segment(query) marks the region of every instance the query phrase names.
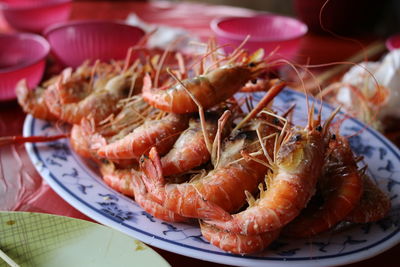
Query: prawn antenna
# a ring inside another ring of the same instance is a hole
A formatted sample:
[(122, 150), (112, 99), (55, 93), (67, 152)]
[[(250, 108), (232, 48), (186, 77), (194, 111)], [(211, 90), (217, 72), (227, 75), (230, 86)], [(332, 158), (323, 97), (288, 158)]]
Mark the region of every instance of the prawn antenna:
[(211, 142), (205, 126), (205, 115), (203, 106), (200, 103), (195, 97), (186, 87), (182, 81), (174, 74), (173, 74), (169, 68), (167, 68), (167, 72), (180, 84), (187, 94), (188, 94), (198, 107), (199, 116), (200, 118), (200, 122), (203, 134), (207, 149), (208, 150), (211, 155), (212, 153), (212, 144)]
[(274, 155), (279, 149), (280, 145), (283, 141), (285, 134), (287, 127), (288, 129), (289, 123), (287, 119), (283, 117), (273, 113), (266, 110), (264, 110), (260, 112), (276, 118), (284, 122), (284, 124), (281, 130), (281, 133), (276, 137), (277, 139), (275, 144), (276, 148), (274, 151)]
[[(274, 163), (267, 150), (265, 146), (264, 141), (261, 135), (260, 129), (259, 126), (256, 130), (257, 136), (259, 140), (261, 146), (264, 154), (267, 159), (270, 166), (272, 167), (274, 164)], [(270, 135), (271, 136), (274, 134)]]
[(322, 134), (324, 137), (327, 134), (329, 126), (334, 118), (339, 112), (341, 108), (341, 106), (338, 106), (331, 114), (327, 120), (325, 122), (323, 127)]
[(219, 118), (217, 131), (212, 148), (212, 152), (211, 154), (212, 162), (215, 170), (218, 167), (220, 159), (221, 149), (221, 138), (223, 130), (228, 119), (231, 115), (231, 111), (227, 110), (226, 110), (220, 118)]
[(249, 35), (247, 35), (240, 45), (228, 56), (231, 57), (229, 61), (228, 60), (228, 64), (232, 63), (235, 59), (243, 53), (242, 47), (245, 45), (251, 36)]
[(237, 126), (234, 128), (233, 132), (234, 132), (241, 128), (246, 123), (253, 118), (266, 106), (281, 92), (286, 85), (286, 83), (282, 81), (272, 86), (272, 88), (267, 91), (267, 92), (259, 102), (254, 109), (249, 112), (243, 120), (239, 122)]

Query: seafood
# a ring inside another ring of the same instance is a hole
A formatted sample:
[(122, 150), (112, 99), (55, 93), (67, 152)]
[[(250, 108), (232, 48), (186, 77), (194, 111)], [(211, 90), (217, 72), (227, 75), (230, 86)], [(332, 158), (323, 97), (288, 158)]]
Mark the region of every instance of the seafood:
[(232, 215), (231, 219), (227, 221), (217, 220), (210, 220), (206, 222), (219, 228), (226, 231), (248, 235), (254, 235), (276, 230), (281, 228), (294, 219), (307, 204), (309, 200), (314, 193), (317, 180), (321, 173), (326, 148), (329, 140), (328, 127), (335, 113), (333, 113), (322, 128), (320, 125), (320, 118), (314, 122), (313, 117), (313, 112), (310, 112), (308, 124), (304, 130), (292, 130), (283, 141), (275, 155), (275, 163), (272, 164), (272, 169), (267, 178), (267, 186), (268, 190), (264, 191), (261, 186), (259, 199), (252, 201), (247, 209), (239, 213)]
[[(173, 147), (165, 156), (161, 158), (162, 171), (165, 176), (182, 173), (188, 171), (209, 161), (211, 157), (211, 155), (207, 148), (203, 134), (200, 120), (191, 119), (189, 123), (189, 128), (182, 133), (176, 141)], [(209, 139), (214, 140), (217, 130), (217, 120), (215, 116), (217, 114), (207, 114), (209, 115), (205, 122), (205, 126), (206, 134), (208, 134)]]
[(153, 120), (147, 121), (142, 125), (137, 128), (131, 133), (117, 141), (107, 145), (105, 140), (103, 141), (104, 145), (98, 149), (97, 153), (99, 157), (110, 159), (138, 159), (153, 146), (156, 146), (162, 153), (166, 153), (171, 148), (181, 132), (186, 129), (188, 123), (189, 117), (174, 114), (170, 114), (159, 120)]
[(61, 80), (54, 86), (50, 86), (45, 92), (45, 101), (50, 111), (60, 120), (73, 124), (79, 124), (82, 119), (86, 117), (91, 116), (96, 123), (106, 118), (111, 114), (116, 113), (121, 109), (117, 104), (122, 99), (128, 97), (130, 90), (130, 86), (132, 79), (128, 78), (128, 74), (124, 73), (110, 79), (104, 87), (105, 88), (97, 90), (90, 94), (88, 96), (77, 102), (63, 103), (59, 92), (64, 85)]
[(319, 179), (318, 184), (318, 192), (323, 200), (322, 205), (315, 204), (307, 206), (298, 217), (285, 227), (284, 234), (292, 237), (309, 237), (330, 229), (339, 222), (345, 219), (348, 214), (352, 211), (359, 201), (363, 190), (362, 180), (358, 170), (356, 162), (347, 140), (341, 136), (333, 135), (335, 138), (330, 141), (323, 169), (323, 173)]
[(213, 245), (218, 247), (226, 251), (236, 254), (246, 254), (258, 252), (262, 251), (266, 248), (279, 236), (280, 230), (277, 230), (256, 235), (244, 235), (236, 233), (227, 232), (207, 224), (203, 222), (200, 225), (202, 235)]
[(374, 222), (383, 219), (389, 211), (391, 206), (391, 202), (388, 196), (375, 184), (372, 181), (365, 173), (362, 178), (363, 178), (363, 186), (364, 188), (363, 193), (359, 202), (356, 206), (346, 218), (346, 220), (351, 222), (358, 223), (365, 223)]
[(157, 218), (161, 219), (165, 221), (174, 222), (180, 222), (186, 220), (186, 218), (180, 216), (164, 208), (160, 205), (152, 200), (148, 197), (146, 189), (140, 177), (140, 173), (133, 168), (117, 169), (113, 163), (103, 163), (100, 167), (101, 172), (103, 176), (103, 180), (112, 188), (128, 196), (134, 197), (135, 201), (147, 212)]
[[(260, 119), (251, 121), (248, 125), (248, 131), (239, 132), (236, 136), (230, 137), (224, 144), (219, 162), (217, 166), (205, 176), (182, 184), (167, 184), (163, 174), (160, 160), (155, 149), (150, 150), (149, 158), (142, 157), (141, 164), (141, 168), (144, 173), (143, 177), (145, 184), (153, 198), (165, 207), (185, 217), (206, 218), (215, 218), (223, 220), (229, 219), (230, 215), (225, 211), (232, 212), (237, 210), (244, 204), (246, 197), (245, 191), (251, 192), (255, 190), (267, 171), (267, 167), (259, 162), (263, 160), (265, 156), (260, 152), (261, 148), (254, 129), (259, 129), (263, 136), (268, 136), (277, 132), (276, 128), (270, 126)], [(250, 155), (255, 152), (257, 154), (249, 159), (241, 157), (243, 154)], [(268, 146), (273, 148), (273, 139), (267, 139)]]
[(101, 163), (99, 167), (102, 178), (107, 185), (119, 192), (130, 197), (134, 197), (133, 175), (133, 171), (130, 169), (116, 169), (113, 163)]
[(75, 123), (72, 127), (70, 137), (70, 143), (74, 151), (81, 156), (86, 158), (90, 158), (94, 159), (93, 154), (94, 153), (91, 153), (89, 136), (85, 134), (85, 133), (80, 125), (76, 124)]
[(213, 106), (227, 99), (242, 88), (248, 81), (257, 77), (260, 73), (264, 71), (264, 67), (265, 63), (260, 59), (255, 59), (255, 56), (238, 63), (232, 63), (215, 69), (204, 75), (200, 75), (193, 78), (184, 80), (173, 86), (166, 89), (162, 88), (152, 88), (153, 86), (149, 75), (144, 76), (142, 92), (143, 98), (151, 105), (165, 111), (180, 114), (194, 112), (198, 111), (198, 105), (195, 100), (205, 109)]
[[(266, 108), (271, 100), (287, 85), (267, 72), (268, 64), (262, 57), (260, 50), (249, 57), (239, 46), (228, 58), (218, 54), (218, 47), (210, 41), (205, 55), (186, 56), (166, 50), (163, 54), (145, 49), (135, 60), (131, 57), (135, 50), (142, 52), (142, 48), (132, 48), (124, 62), (85, 64), (73, 71), (70, 67), (44, 83), (34, 91), (30, 91), (23, 80), (17, 86), (18, 101), (25, 111), (39, 118), (56, 121), (63, 121), (73, 124), (70, 133), (47, 137), (0, 137), (0, 144), (49, 141), (69, 137), (72, 148), (81, 156), (92, 159), (98, 166), (104, 182), (113, 189), (131, 198), (149, 214), (164, 221), (177, 222), (199, 219), (203, 236), (212, 244), (232, 253), (245, 254), (262, 251), (281, 234), (294, 237), (308, 237), (329, 229), (341, 221), (356, 223), (372, 222), (383, 218), (390, 208), (390, 200), (358, 167), (347, 140), (338, 135), (331, 135), (328, 128), (336, 112), (320, 127), (320, 117), (315, 121), (313, 112), (308, 113), (308, 125), (302, 130), (284, 118), (294, 110), (294, 105), (281, 117)], [(230, 98), (237, 92), (267, 91), (266, 95), (254, 109), (250, 96), (242, 101)], [(359, 100), (380, 106), (387, 98), (386, 89)], [(250, 113), (243, 113), (238, 103), (245, 103)], [(360, 91), (354, 88), (353, 95)]]
[(29, 90), (27, 83), (25, 79), (19, 81), (16, 87), (16, 93), (19, 105), (23, 108), (24, 112), (31, 114), (35, 118), (53, 121), (53, 120), (57, 120), (57, 117), (51, 113), (45, 102), (44, 97), (45, 88), (38, 87), (34, 90)]

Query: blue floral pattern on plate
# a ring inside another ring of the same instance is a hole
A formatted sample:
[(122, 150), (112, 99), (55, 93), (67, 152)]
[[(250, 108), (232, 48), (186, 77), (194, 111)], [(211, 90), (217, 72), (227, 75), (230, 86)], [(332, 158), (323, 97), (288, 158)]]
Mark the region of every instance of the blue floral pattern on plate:
[[(201, 236), (197, 223), (168, 223), (161, 221), (146, 213), (131, 199), (116, 192), (104, 184), (96, 170), (72, 151), (67, 140), (60, 140), (48, 143), (26, 144), (27, 150), (39, 173), (57, 193), (73, 206), (93, 219), (123, 232), (151, 245), (183, 255), (220, 263), (243, 266), (284, 266), (289, 264), (301, 266), (337, 265), (358, 261), (375, 255), (399, 243), (400, 237), (400, 200), (398, 196), (400, 192), (400, 151), (381, 135), (355, 119), (346, 119), (340, 128), (341, 134), (350, 136), (362, 129), (361, 133), (350, 138), (350, 143), (356, 154), (364, 156), (364, 163), (369, 165), (368, 171), (375, 181), (392, 199), (392, 208), (389, 216), (380, 222), (363, 225), (354, 225), (339, 232), (326, 233), (310, 239), (296, 240), (280, 238), (272, 244), (268, 250), (258, 254), (242, 256), (227, 253), (211, 245)], [(305, 96), (300, 93), (286, 89), (275, 99), (274, 106), (278, 111), (284, 111), (292, 105), (296, 104), (293, 120), (296, 124), (304, 125), (306, 121), (307, 108)], [(28, 116), (24, 125), (24, 136), (59, 134), (55, 127), (49, 126), (47, 121), (38, 120)], [(328, 104), (322, 104), (322, 118), (327, 118), (333, 109)], [(262, 97), (262, 93), (255, 93), (252, 100), (256, 102)]]

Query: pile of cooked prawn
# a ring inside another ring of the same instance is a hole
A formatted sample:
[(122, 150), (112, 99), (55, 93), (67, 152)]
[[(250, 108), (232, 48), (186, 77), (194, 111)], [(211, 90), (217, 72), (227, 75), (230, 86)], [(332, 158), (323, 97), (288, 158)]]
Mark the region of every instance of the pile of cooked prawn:
[[(346, 138), (331, 130), (331, 123), (338, 109), (324, 123), (319, 116), (309, 112), (307, 125), (303, 128), (293, 125), (288, 118), (289, 111), (281, 116), (269, 108), (272, 100), (285, 86), (284, 81), (263, 79), (269, 67), (260, 50), (250, 55), (239, 47), (230, 55), (220, 55), (216, 46), (210, 41), (205, 55), (186, 55), (169, 51), (161, 53), (144, 49), (131, 49), (124, 61), (86, 63), (74, 70), (69, 67), (31, 91), (24, 80), (17, 85), (18, 100), (23, 110), (36, 118), (73, 125), (67, 136), (76, 153), (97, 163), (104, 182), (117, 191), (133, 198), (146, 212), (159, 219), (171, 222), (181, 222), (198, 219), (203, 236), (214, 245), (231, 253), (244, 254), (262, 251), (280, 235), (297, 238), (309, 237), (330, 230), (340, 222), (365, 223), (382, 219), (390, 208), (390, 200), (366, 175), (366, 167), (358, 168), (359, 157), (354, 155)], [(254, 107), (248, 102), (232, 98), (237, 91), (267, 90), (263, 99)], [(241, 107), (246, 104), (252, 109), (249, 113), (244, 113)]]

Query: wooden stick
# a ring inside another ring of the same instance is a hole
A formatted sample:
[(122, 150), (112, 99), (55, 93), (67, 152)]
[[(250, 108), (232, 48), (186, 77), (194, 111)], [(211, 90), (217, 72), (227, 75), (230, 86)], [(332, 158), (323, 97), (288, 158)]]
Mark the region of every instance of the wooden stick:
[(0, 137), (0, 147), (6, 145), (10, 144), (14, 144), (30, 142), (34, 143), (41, 142), (46, 142), (53, 141), (64, 138), (68, 138), (70, 134), (60, 134), (62, 135), (48, 136), (31, 136), (27, 137), (19, 136), (10, 136)]
[[(316, 87), (317, 83), (321, 85), (329, 80), (335, 76), (345, 71), (352, 66), (349, 64), (340, 64), (320, 74), (312, 81), (307, 82), (305, 85), (306, 89), (310, 89)], [(370, 45), (364, 50), (363, 50), (344, 61), (358, 63), (367, 58), (374, 56), (383, 52), (386, 48), (384, 42), (378, 41), (380, 42), (375, 42)], [(295, 87), (296, 90), (302, 90), (302, 84)]]
[(14, 267), (20, 267), (20, 265), (19, 265), (13, 260), (4, 252), (0, 249), (0, 258), (4, 260), (9, 266)]

